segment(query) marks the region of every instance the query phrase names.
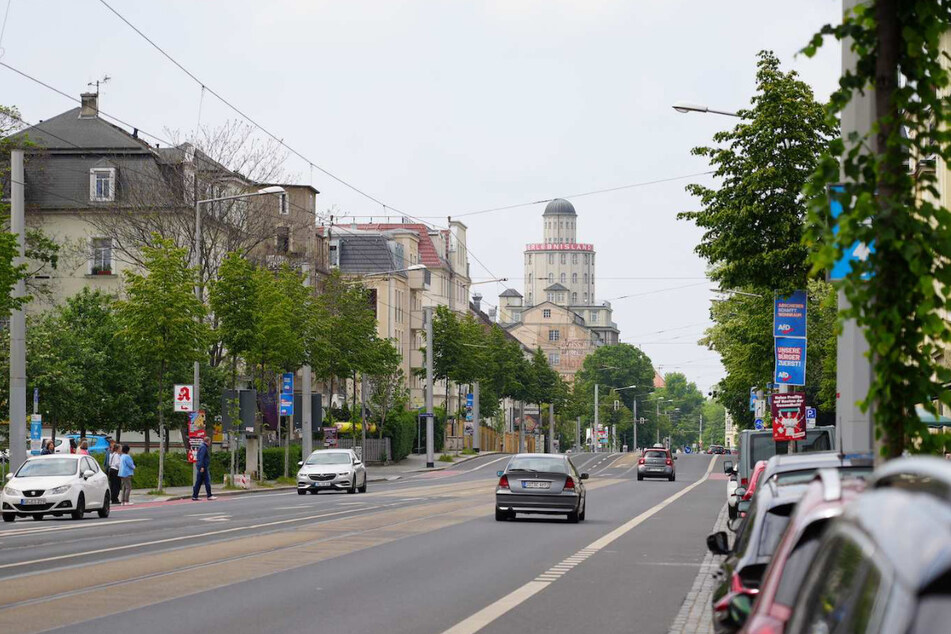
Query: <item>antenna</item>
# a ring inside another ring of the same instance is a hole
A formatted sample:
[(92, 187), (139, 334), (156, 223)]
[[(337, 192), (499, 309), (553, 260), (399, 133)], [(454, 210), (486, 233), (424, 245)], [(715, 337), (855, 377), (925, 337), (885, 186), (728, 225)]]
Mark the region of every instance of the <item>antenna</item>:
[(96, 90), (96, 95), (98, 96), (100, 92), (100, 85), (108, 83), (111, 79), (111, 76), (105, 75), (100, 79), (94, 82), (90, 82), (86, 85), (90, 86), (95, 86)]

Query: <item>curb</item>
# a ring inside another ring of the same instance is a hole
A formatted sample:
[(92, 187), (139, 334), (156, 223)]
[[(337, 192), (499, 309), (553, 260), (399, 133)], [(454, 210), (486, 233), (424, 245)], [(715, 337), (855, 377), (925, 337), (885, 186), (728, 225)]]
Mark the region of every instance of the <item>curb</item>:
[[(284, 490), (296, 490), (296, 486), (286, 485), (280, 485), (272, 487), (264, 487), (253, 489), (232, 490), (213, 492), (214, 497), (227, 497), (239, 495), (243, 495), (261, 493)], [(192, 499), (190, 494), (167, 496), (154, 496), (156, 502), (165, 502)]]
[(464, 458), (456, 460), (451, 463), (441, 463), (441, 466), (435, 466), (432, 468), (427, 468), (410, 470), (403, 473), (422, 473), (440, 471), (462, 464), (481, 457), (501, 454), (501, 452), (480, 452), (479, 454), (467, 456)]

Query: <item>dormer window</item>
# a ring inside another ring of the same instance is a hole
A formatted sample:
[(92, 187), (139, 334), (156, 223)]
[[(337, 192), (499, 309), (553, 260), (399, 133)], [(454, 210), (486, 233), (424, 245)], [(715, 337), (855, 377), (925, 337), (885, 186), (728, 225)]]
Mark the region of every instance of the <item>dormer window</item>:
[(114, 201), (115, 195), (115, 168), (94, 168), (90, 170), (90, 201), (95, 202), (109, 202)]

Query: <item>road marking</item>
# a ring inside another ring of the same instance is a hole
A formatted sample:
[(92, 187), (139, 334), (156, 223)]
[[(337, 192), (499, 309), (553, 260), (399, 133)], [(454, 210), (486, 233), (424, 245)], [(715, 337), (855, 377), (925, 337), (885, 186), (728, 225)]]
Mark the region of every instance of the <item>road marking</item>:
[(342, 502), (338, 503), (338, 506), (345, 506), (362, 505), (366, 503), (362, 502), (359, 502), (355, 501), (353, 502)]
[(217, 512), (212, 512), (210, 513), (188, 514), (187, 513), (186, 517), (204, 517), (217, 515), (221, 514)]
[(4, 564), (0, 565), (0, 569), (21, 567), (54, 561), (59, 561), (104, 553), (113, 553), (119, 551), (161, 544), (171, 543), (230, 533), (311, 520), (340, 515), (357, 511), (365, 511), (384, 507), (381, 505), (359, 509), (351, 509), (308, 516), (275, 521), (252, 525), (229, 528), (192, 535), (186, 535), (163, 539), (118, 546), (43, 558), (27, 561)]
[(231, 519), (231, 515), (221, 514), (217, 514), (213, 516), (201, 518), (201, 521), (208, 522), (225, 522)]
[[(474, 634), (547, 587), (559, 577), (550, 569), (529, 582), (452, 627), (443, 634)], [(588, 556), (601, 550), (700, 485), (707, 481), (716, 461), (715, 456), (711, 461), (704, 475), (698, 480), (593, 542), (576, 553), (571, 557)]]
[(36, 526), (35, 528), (13, 529), (0, 531), (0, 537), (7, 538), (7, 537), (26, 536), (37, 534), (41, 534), (66, 530), (77, 530), (81, 529), (105, 527), (128, 523), (150, 521), (150, 518), (142, 518), (140, 519), (118, 520), (96, 523), (90, 523), (82, 525), (56, 526)]

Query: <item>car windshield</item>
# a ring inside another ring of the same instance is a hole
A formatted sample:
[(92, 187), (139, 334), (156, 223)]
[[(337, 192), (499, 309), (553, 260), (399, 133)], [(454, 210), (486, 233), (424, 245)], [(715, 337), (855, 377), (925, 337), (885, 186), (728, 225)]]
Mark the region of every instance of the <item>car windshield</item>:
[(561, 458), (545, 457), (515, 457), (509, 464), (508, 471), (544, 472), (568, 474), (568, 468), (565, 459)]
[(645, 458), (666, 459), (667, 455), (665, 451), (647, 451), (645, 454)]
[(306, 461), (306, 465), (327, 465), (350, 464), (351, 460), (350, 455), (346, 453), (334, 452), (313, 453)]
[(77, 460), (68, 458), (55, 459), (31, 460), (24, 463), (20, 468), (16, 474), (16, 478), (31, 477), (56, 476), (68, 476), (77, 474)]

